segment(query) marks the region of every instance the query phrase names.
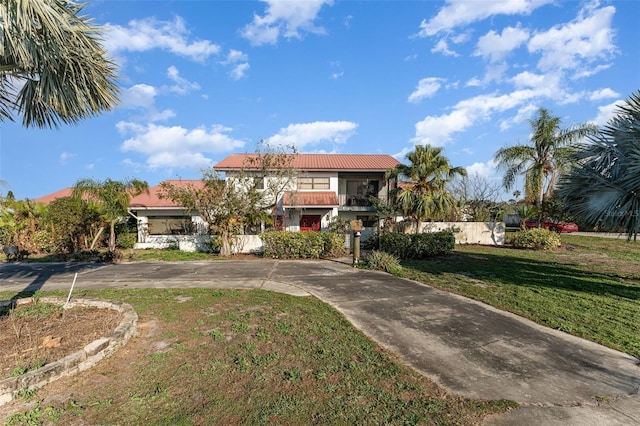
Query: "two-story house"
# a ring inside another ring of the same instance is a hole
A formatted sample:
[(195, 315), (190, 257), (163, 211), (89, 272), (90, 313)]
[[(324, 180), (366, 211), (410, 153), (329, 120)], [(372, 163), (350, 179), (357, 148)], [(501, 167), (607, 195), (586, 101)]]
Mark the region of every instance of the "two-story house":
[[(296, 171), (290, 189), (283, 192), (277, 203), (276, 228), (284, 230), (293, 231), (316, 231), (327, 230), (330, 223), (338, 217), (345, 221), (360, 220), (366, 228), (374, 229), (378, 228), (378, 219), (375, 208), (371, 204), (368, 197), (373, 196), (383, 200), (387, 199), (391, 188), (385, 176), (386, 172), (400, 164), (397, 160), (388, 155), (374, 154), (293, 154), (291, 160), (286, 166)], [(224, 172), (227, 179), (231, 179), (242, 171), (246, 172), (248, 160), (253, 154), (232, 154), (215, 165), (214, 169), (219, 172)], [(268, 173), (263, 179), (269, 179)]]

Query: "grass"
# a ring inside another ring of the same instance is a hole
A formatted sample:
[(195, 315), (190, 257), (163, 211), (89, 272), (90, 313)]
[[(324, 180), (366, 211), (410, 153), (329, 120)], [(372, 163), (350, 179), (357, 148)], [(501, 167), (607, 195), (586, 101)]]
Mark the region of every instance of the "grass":
[[(512, 402), (471, 400), (446, 393), (431, 381), (409, 368), (354, 328), (343, 316), (326, 304), (312, 297), (298, 297), (258, 290), (164, 289), (106, 289), (95, 291), (83, 291), (77, 296), (119, 300), (133, 305), (140, 317), (140, 324), (153, 322), (157, 331), (144, 342), (130, 341), (125, 352), (117, 354), (65, 385), (73, 397), (72, 401), (37, 405), (28, 412), (12, 416), (6, 424), (26, 424), (36, 416), (42, 423), (65, 424), (166, 424), (176, 425), (205, 424), (278, 424), (298, 425), (383, 424), (387, 425), (438, 424), (478, 424), (489, 414), (507, 411), (515, 406)], [(126, 351), (134, 352), (126, 358)]]
[(459, 246), (451, 256), (423, 261), (403, 261), (403, 276), (423, 282), (433, 286), (470, 297), (533, 320), (541, 324), (590, 340), (640, 358), (640, 244), (624, 240), (568, 235), (562, 235), (563, 248), (549, 251), (516, 250), (508, 248), (473, 246)]

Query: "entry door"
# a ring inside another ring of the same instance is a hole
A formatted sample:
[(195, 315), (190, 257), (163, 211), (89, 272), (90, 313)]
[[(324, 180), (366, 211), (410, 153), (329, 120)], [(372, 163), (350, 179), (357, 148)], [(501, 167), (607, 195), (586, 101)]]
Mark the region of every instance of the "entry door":
[(320, 231), (321, 225), (321, 215), (302, 215), (300, 219), (300, 231), (313, 231), (317, 232)]

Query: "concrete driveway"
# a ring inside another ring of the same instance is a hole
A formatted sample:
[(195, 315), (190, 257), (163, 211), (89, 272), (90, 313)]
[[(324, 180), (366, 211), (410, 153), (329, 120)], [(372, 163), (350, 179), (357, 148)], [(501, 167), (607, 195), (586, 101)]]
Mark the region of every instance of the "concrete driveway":
[(27, 290), (69, 289), (77, 272), (76, 290), (111, 287), (143, 288), (209, 287), (214, 288), (259, 288), (302, 296), (313, 295), (335, 307), (357, 327), (379, 343), (400, 355), (405, 362), (454, 393), (474, 398), (514, 400), (522, 405), (520, 409), (491, 419), (489, 423), (497, 425), (640, 425), (640, 365), (633, 357), (537, 324), (478, 302), (384, 273), (355, 269), (346, 264), (332, 261), (309, 261), (240, 260), (232, 261), (174, 263), (166, 262), (128, 263), (109, 265), (81, 264), (0, 264), (0, 291), (20, 292)]

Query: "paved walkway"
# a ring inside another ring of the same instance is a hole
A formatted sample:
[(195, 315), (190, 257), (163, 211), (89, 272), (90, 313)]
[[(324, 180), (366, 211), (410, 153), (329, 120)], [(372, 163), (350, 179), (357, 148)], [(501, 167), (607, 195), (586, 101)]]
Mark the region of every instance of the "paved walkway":
[(339, 262), (325, 261), (286, 261), (260, 260), (180, 263), (157, 262), (108, 265), (48, 264), (0, 264), (0, 291), (18, 292), (28, 290), (69, 289), (77, 271), (76, 289), (115, 287), (139, 288), (194, 287), (229, 288), (260, 288), (302, 296), (314, 295), (342, 312), (352, 323), (381, 344), (400, 355), (406, 362), (452, 392), (473, 398), (513, 400), (521, 404), (521, 409), (490, 419), (493, 425), (640, 425), (640, 367), (637, 360), (627, 355), (566, 334), (540, 326), (519, 317), (471, 300), (384, 273), (360, 270)]

